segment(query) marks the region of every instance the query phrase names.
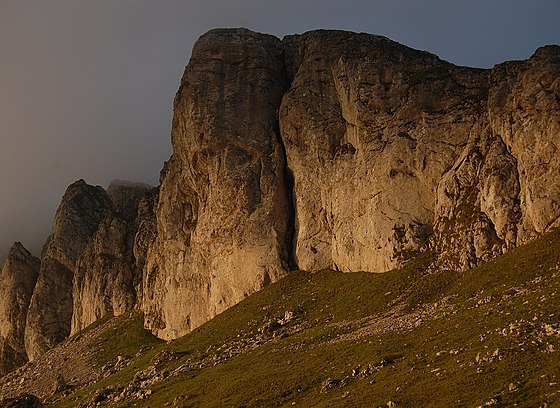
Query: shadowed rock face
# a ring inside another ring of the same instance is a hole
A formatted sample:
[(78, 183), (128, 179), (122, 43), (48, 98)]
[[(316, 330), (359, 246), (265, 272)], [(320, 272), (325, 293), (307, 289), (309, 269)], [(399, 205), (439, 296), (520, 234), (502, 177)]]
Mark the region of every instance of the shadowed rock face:
[(135, 225), (113, 214), (108, 214), (100, 223), (97, 231), (78, 260), (73, 280), (73, 308), (71, 334), (75, 333), (104, 316), (121, 315), (133, 310), (136, 302), (135, 282), (139, 274), (133, 254), (133, 248), (135, 229)]
[(120, 315), (130, 311), (135, 307), (141, 274), (134, 257), (134, 242), (136, 231), (136, 217), (139, 201), (151, 189), (146, 184), (119, 181), (111, 183), (107, 193), (103, 188), (91, 186), (80, 180), (69, 186), (56, 213), (52, 234), (43, 248), (39, 278), (30, 304), (25, 333), (26, 350), (31, 361), (67, 337), (106, 315)]
[(26, 351), (31, 361), (64, 339), (69, 335), (73, 311), (73, 279), (77, 264), (79, 258), (96, 232), (100, 222), (110, 211), (112, 207), (110, 200), (105, 191), (100, 187), (89, 186), (84, 181), (80, 180), (69, 186), (56, 213), (52, 232), (43, 249), (41, 257), (41, 266), (38, 280), (30, 304), (25, 333)]
[(28, 359), (25, 349), (24, 335), (28, 308), (38, 275), (40, 263), (39, 259), (34, 257), (18, 242), (13, 245), (8, 253), (3, 267), (0, 273), (0, 376), (26, 363)]
[(96, 231), (77, 261), (73, 279), (73, 308), (71, 334), (81, 330), (98, 319), (108, 315), (121, 315), (131, 311), (135, 307), (137, 300), (137, 291), (140, 286), (141, 270), (137, 265), (134, 252), (135, 237), (137, 229), (136, 220), (140, 201), (152, 188), (146, 184), (121, 181), (113, 181), (107, 189), (107, 195), (111, 201), (112, 205), (99, 223)]
[(138, 206), (140, 201), (153, 187), (144, 183), (126, 181), (124, 180), (113, 180), (107, 188), (107, 193), (112, 203), (116, 214), (126, 221), (133, 221), (136, 219), (138, 212)]

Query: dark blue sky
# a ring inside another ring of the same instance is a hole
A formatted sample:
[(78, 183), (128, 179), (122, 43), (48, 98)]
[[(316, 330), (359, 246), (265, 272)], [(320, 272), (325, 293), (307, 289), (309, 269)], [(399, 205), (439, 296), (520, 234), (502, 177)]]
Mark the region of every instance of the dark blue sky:
[(554, 43), (560, 44), (560, 1), (476, 0), (369, 0), (281, 0), (206, 0), (202, 1), (150, 0), (0, 0), (0, 251), (17, 239), (37, 254), (50, 229), (54, 212), (67, 185), (79, 178), (106, 187), (113, 177), (156, 184), (163, 163), (170, 155), (170, 128), (173, 98), (194, 41), (210, 28), (242, 26), (280, 36), (321, 28), (336, 28), (384, 35), (412, 47), (426, 50), (459, 65), (489, 67), (504, 60), (528, 58), (538, 46)]

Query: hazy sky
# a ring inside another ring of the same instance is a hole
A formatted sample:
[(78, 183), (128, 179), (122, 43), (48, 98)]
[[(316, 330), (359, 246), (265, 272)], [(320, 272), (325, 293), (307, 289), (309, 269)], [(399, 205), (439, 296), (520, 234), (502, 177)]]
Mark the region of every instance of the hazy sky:
[(203, 0), (0, 0), (0, 252), (14, 241), (19, 240), (37, 255), (50, 229), (53, 216), (67, 185), (79, 178), (106, 187), (113, 178), (141, 181), (156, 185), (163, 162), (171, 155), (170, 130), (173, 97), (197, 36), (214, 27), (244, 27), (281, 36), (319, 28), (333, 28), (381, 34), (412, 47), (427, 50), (455, 64), (488, 67), (505, 60), (528, 58), (538, 46), (554, 43), (560, 44), (560, 0), (516, 0), (320, 0)]

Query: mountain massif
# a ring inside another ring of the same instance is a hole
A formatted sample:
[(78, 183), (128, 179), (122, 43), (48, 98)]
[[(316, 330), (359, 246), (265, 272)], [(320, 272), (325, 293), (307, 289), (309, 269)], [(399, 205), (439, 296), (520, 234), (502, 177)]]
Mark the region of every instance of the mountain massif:
[(161, 172), (160, 187), (116, 181), (106, 190), (79, 181), (69, 186), (55, 215), (53, 229), (38, 261), (18, 243), (9, 252), (0, 276), (0, 373), (6, 373), (29, 360), (34, 360), (72, 334), (103, 317), (142, 311), (144, 326), (160, 338), (170, 340), (181, 337), (252, 294), (298, 269), (310, 271), (385, 272), (404, 265), (426, 249), (434, 255), (427, 269), (431, 272), (471, 269), (560, 226), (560, 46), (545, 46), (526, 61), (506, 62), (488, 70), (454, 66), (429, 53), (415, 50), (376, 35), (320, 30), (281, 39), (243, 29), (217, 29), (204, 34), (195, 45), (174, 101), (172, 132), (173, 155)]

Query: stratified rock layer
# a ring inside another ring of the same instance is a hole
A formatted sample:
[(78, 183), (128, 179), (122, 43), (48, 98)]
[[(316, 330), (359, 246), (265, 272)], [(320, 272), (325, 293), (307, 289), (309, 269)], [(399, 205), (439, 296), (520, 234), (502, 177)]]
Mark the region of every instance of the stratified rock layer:
[(289, 260), (287, 239), (290, 217), (290, 208), (285, 176), (285, 158), (278, 130), (277, 109), (287, 85), (283, 59), (283, 46), (277, 38), (244, 30), (213, 30), (199, 39), (193, 50), (192, 56), (175, 99), (172, 138), (174, 153), (164, 172), (157, 210), (157, 238), (149, 251), (145, 269), (143, 301), (145, 324), (159, 336), (168, 339), (182, 335), (286, 273)]
[(24, 336), (28, 308), (38, 275), (40, 263), (39, 259), (34, 257), (18, 242), (13, 245), (8, 253), (3, 267), (0, 273), (0, 376), (26, 363), (28, 359), (25, 349)]

